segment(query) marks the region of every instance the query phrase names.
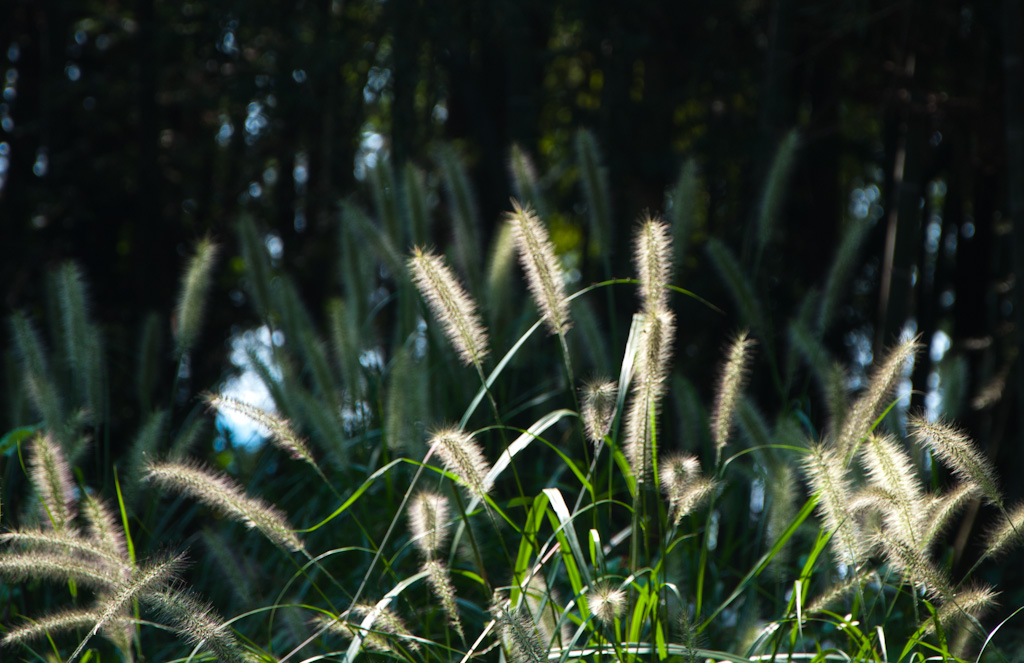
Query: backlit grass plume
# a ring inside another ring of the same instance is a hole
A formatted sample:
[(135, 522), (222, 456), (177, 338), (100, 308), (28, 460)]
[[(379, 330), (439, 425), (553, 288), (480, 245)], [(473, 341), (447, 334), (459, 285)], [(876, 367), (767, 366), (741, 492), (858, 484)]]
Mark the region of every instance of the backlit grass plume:
[(906, 339), (890, 351), (887, 357), (877, 367), (872, 375), (867, 390), (855, 401), (846, 417), (836, 440), (837, 449), (845, 460), (869, 433), (882, 410), (888, 405), (888, 401), (891, 397), (908, 361), (913, 358), (920, 346), (916, 337)]
[(422, 570), (427, 573), (427, 580), (435, 598), (447, 615), (449, 620), (449, 624), (456, 632), (460, 639), (464, 639), (464, 630), (458, 614), (454, 587), (447, 566), (439, 559), (429, 559), (422, 565)]
[(716, 449), (716, 464), (720, 461), (722, 449), (726, 446), (733, 424), (733, 416), (746, 382), (749, 363), (754, 342), (745, 331), (740, 333), (730, 346), (726, 362), (722, 368), (711, 421), (712, 438)]
[(1018, 545), (1024, 540), (1024, 504), (1019, 504), (1014, 508), (996, 525), (988, 533), (985, 540), (985, 556), (997, 556)]
[(581, 409), (581, 414), (587, 439), (596, 447), (602, 443), (604, 436), (608, 433), (614, 418), (617, 404), (618, 389), (616, 382), (595, 380), (585, 384), (582, 390), (583, 395)]
[(208, 603), (202, 600), (191, 591), (170, 588), (142, 596), (142, 601), (157, 611), (160, 616), (174, 626), (180, 636), (195, 646), (200, 646), (211, 651), (224, 663), (251, 663), (255, 660), (240, 645), (230, 628)]
[(492, 483), (488, 476), (490, 467), (478, 445), (469, 434), (454, 428), (448, 428), (435, 432), (430, 441), (430, 445), (443, 462), (445, 469), (458, 477), (460, 482), (474, 495), (483, 499), (490, 490)]
[(665, 287), (671, 284), (673, 261), (672, 247), (670, 230), (664, 222), (648, 215), (641, 219), (640, 224), (635, 234), (634, 259), (640, 282), (641, 309), (645, 313), (667, 309), (669, 292)]
[(67, 531), (73, 526), (72, 522), (76, 515), (76, 503), (75, 490), (70, 467), (61, 447), (54, 441), (51, 434), (36, 436), (32, 444), (32, 452), (29, 465), (32, 483), (39, 497), (44, 516), (54, 529), (61, 532)]
[(998, 506), (1002, 506), (1002, 496), (998, 486), (995, 470), (991, 463), (974, 445), (968, 436), (961, 430), (943, 422), (930, 422), (922, 417), (914, 417), (908, 423), (908, 428), (915, 439), (938, 458), (962, 480), (975, 483), (990, 502)]
[(713, 495), (716, 485), (714, 481), (702, 476), (699, 460), (694, 456), (687, 454), (677, 454), (665, 458), (660, 464), (658, 477), (671, 508), (671, 517), (674, 524), (678, 524), (684, 516), (689, 515), (705, 500)]
[(870, 481), (876, 486), (891, 494), (893, 505), (883, 511), (883, 518), (888, 528), (905, 542), (912, 546), (920, 546), (924, 523), (922, 517), (926, 512), (923, 489), (910, 459), (893, 438), (886, 436), (869, 435), (862, 447), (860, 458)]
[(546, 325), (551, 333), (564, 334), (571, 325), (568, 302), (566, 298), (564, 274), (549, 237), (547, 230), (533, 211), (522, 207), (513, 199), (513, 212), (508, 215), (508, 219), (512, 226), (518, 254), (526, 276), (527, 284), (533, 299), (541, 313)]
[(205, 401), (209, 407), (216, 410), (230, 412), (242, 415), (263, 429), (269, 436), (274, 445), (286, 452), (294, 459), (301, 460), (314, 466), (316, 465), (308, 445), (293, 429), (289, 420), (250, 404), (221, 394), (206, 394)]
[(189, 262), (182, 283), (176, 310), (175, 334), (179, 356), (189, 352), (197, 339), (205, 310), (207, 294), (212, 280), (212, 274), (219, 247), (207, 237), (197, 243), (195, 253)]
[(836, 450), (818, 443), (812, 443), (803, 463), (803, 471), (810, 484), (812, 492), (818, 495), (817, 511), (822, 517), (824, 529), (833, 533), (831, 544), (837, 560), (851, 566), (858, 566), (864, 557), (865, 547), (858, 523), (853, 517), (849, 508), (852, 490), (846, 475), (843, 459)]
[(413, 542), (423, 555), (427, 558), (433, 557), (441, 551), (447, 537), (447, 528), (450, 509), (447, 498), (440, 494), (430, 491), (421, 491), (413, 498), (409, 508), (409, 521)]
[(436, 318), (442, 325), (446, 335), (465, 365), (473, 364), (482, 372), (482, 363), (488, 354), (488, 340), (486, 332), (478, 314), (476, 305), (471, 297), (459, 284), (455, 276), (442, 257), (415, 247), (408, 263), (416, 285)]
[(304, 551), (303, 544), (295, 534), (282, 513), (262, 500), (246, 495), (241, 486), (228, 476), (215, 473), (195, 463), (154, 463), (149, 465), (145, 473), (145, 479), (152, 482), (161, 489), (183, 494), (199, 501), (248, 527), (258, 529), (270, 540), (284, 549), (295, 551)]
[(636, 373), (633, 379), (632, 400), (626, 417), (625, 436), (625, 453), (637, 482), (645, 482), (652, 475), (656, 454), (655, 425), (657, 421), (665, 391), (665, 381), (668, 375), (675, 331), (674, 316), (671, 311), (665, 310), (645, 314), (641, 340), (636, 359)]
[(597, 619), (604, 624), (613, 624), (615, 620), (621, 617), (625, 609), (627, 600), (626, 593), (610, 582), (602, 581), (596, 585), (587, 592), (587, 604), (590, 610)]

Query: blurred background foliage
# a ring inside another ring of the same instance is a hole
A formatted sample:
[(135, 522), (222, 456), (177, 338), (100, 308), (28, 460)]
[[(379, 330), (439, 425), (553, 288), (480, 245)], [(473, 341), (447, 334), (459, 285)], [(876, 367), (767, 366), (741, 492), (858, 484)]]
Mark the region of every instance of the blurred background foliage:
[[(737, 307), (706, 246), (720, 240), (738, 257), (766, 319), (759, 338), (769, 359), (787, 345), (786, 324), (824, 287), (842, 238), (851, 237), (851, 285), (821, 336), (836, 358), (862, 370), (909, 325), (929, 348), (914, 367), (915, 406), (934, 393), (997, 461), (1012, 497), (1022, 495), (1024, 391), (1018, 365), (1021, 256), (1013, 225), (1024, 223), (1024, 108), (1021, 5), (1014, 0), (818, 0), (734, 0), (620, 3), (603, 0), (301, 0), (297, 2), (9, 0), (0, 4), (0, 230), (4, 255), (0, 270), (5, 308), (44, 321), (60, 264), (72, 259), (87, 279), (93, 319), (102, 327), (112, 407), (94, 470), (98, 478), (152, 417), (150, 402), (195, 408), (194, 395), (230, 373), (239, 335), (260, 325), (252, 254), (237, 258), (235, 222), (246, 217), (270, 268), (293, 276), (283, 301), (303, 301), (316, 326), (324, 330), (347, 313), (321, 304), (345, 293), (347, 275), (339, 274), (338, 235), (366, 238), (360, 209), (386, 220), (387, 195), (406, 177), (422, 178), (431, 244), (447, 248), (460, 213), (479, 219), (478, 250), (491, 246), (511, 195), (529, 199), (543, 214), (577, 288), (609, 276), (632, 276), (627, 240), (640, 213), (664, 211), (686, 230), (676, 240), (686, 247), (676, 282), (722, 308), (725, 315), (690, 301), (680, 307), (677, 368), (708, 403), (720, 349), (731, 332), (753, 322)], [(224, 246), (203, 331), (187, 362), (174, 361), (173, 321), (145, 314), (172, 310), (183, 267), (197, 240), (208, 235)], [(610, 236), (598, 236), (577, 152), (591, 135), (606, 167)], [(751, 391), (764, 410), (802, 409), (817, 422), (824, 409), (801, 394), (781, 391), (769, 371), (755, 371)], [(4, 399), (3, 430), (32, 423), (19, 382), (9, 377)], [(613, 322), (610, 339), (621, 346), (632, 303), (596, 298), (595, 305)], [(514, 148), (530, 158), (539, 195), (517, 190), (511, 166)], [(453, 162), (464, 164), (474, 197), (461, 201), (446, 188)], [(148, 342), (165, 361), (140, 378), (137, 358)], [(11, 341), (4, 341), (8, 377), (19, 372)], [(347, 301), (365, 317), (372, 302)], [(173, 413), (171, 427), (183, 431), (188, 421)], [(145, 398), (118, 398), (141, 388)]]

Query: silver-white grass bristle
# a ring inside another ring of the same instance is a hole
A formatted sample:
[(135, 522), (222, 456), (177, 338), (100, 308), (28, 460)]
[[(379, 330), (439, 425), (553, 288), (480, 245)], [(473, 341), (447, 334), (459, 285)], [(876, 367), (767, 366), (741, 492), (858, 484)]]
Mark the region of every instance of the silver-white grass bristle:
[(453, 428), (447, 428), (434, 433), (429, 444), (441, 459), (446, 470), (457, 476), (462, 484), (477, 497), (483, 499), (492, 487), (492, 482), (488, 477), (490, 466), (480, 448), (469, 433)]
[[(97, 622), (99, 615), (96, 609), (62, 611), (32, 620), (10, 628), (0, 640), (0, 645), (7, 646), (13, 646), (65, 631), (78, 630), (91, 627)], [(132, 618), (125, 616), (119, 616), (111, 621), (111, 626), (115, 627), (133, 623)]]
[(926, 552), (895, 536), (891, 536), (884, 530), (878, 530), (873, 536), (875, 543), (883, 552), (891, 568), (899, 572), (902, 578), (931, 599), (943, 599), (949, 597), (952, 591), (950, 581), (945, 571), (935, 565)]
[(70, 555), (85, 561), (93, 563), (99, 568), (106, 568), (110, 570), (112, 579), (116, 579), (119, 574), (127, 573), (130, 569), (127, 559), (122, 557), (119, 550), (112, 550), (106, 547), (103, 542), (92, 537), (85, 538), (73, 532), (56, 531), (49, 529), (21, 529), (0, 534), (0, 543), (8, 543), (19, 546), (27, 551), (50, 552), (58, 555)]
[(923, 520), (926, 505), (924, 491), (910, 458), (892, 436), (868, 435), (861, 449), (860, 458), (869, 479), (873, 484), (887, 491), (893, 496), (894, 508), (888, 509), (883, 513), (888, 528), (910, 545), (919, 546), (922, 540), (922, 529), (928, 524)]
[(859, 526), (850, 513), (848, 506), (851, 500), (851, 485), (845, 474), (845, 467), (842, 459), (836, 450), (818, 443), (812, 443), (803, 463), (803, 471), (809, 482), (813, 492), (819, 495), (817, 509), (822, 518), (824, 528), (834, 534), (830, 543), (836, 556), (840, 562), (857, 567), (863, 559), (865, 547)]
[(941, 534), (946, 530), (954, 516), (981, 494), (980, 488), (972, 482), (961, 482), (944, 494), (931, 497), (926, 506), (925, 523), (922, 534), (921, 545), (926, 549), (931, 548)]
[(87, 492), (81, 502), (82, 512), (88, 524), (88, 534), (93, 543), (108, 556), (127, 564), (129, 560), (124, 532), (114, 513), (104, 501)]
[(218, 253), (218, 246), (207, 237), (198, 242), (194, 256), (190, 260), (183, 279), (176, 310), (175, 334), (179, 353), (184, 354), (191, 349), (198, 337), (206, 304), (207, 292), (211, 284), (213, 269)]
[(699, 460), (690, 454), (674, 454), (663, 459), (659, 465), (658, 477), (670, 506), (670, 515), (675, 525), (698, 508), (703, 502), (714, 494), (717, 485), (712, 479), (702, 476)]
[(541, 641), (541, 637), (536, 624), (525, 605), (518, 607), (511, 607), (508, 600), (496, 594), (492, 605), (491, 612), (494, 616), (504, 645), (509, 658), (513, 663), (544, 663), (547, 659), (547, 650)]
[(594, 380), (585, 384), (582, 390), (582, 397), (581, 414), (587, 439), (596, 447), (601, 444), (608, 433), (614, 418), (617, 405), (618, 390), (617, 383), (612, 381)]
[(564, 334), (571, 326), (568, 302), (565, 287), (565, 277), (546, 228), (531, 209), (521, 207), (517, 201), (513, 200), (513, 212), (508, 215), (508, 220), (512, 225), (517, 251), (526, 276), (527, 285), (534, 301), (551, 333)]
[(215, 611), (212, 606), (199, 598), (193, 592), (170, 589), (142, 596), (142, 600), (154, 608), (177, 629), (179, 634), (194, 646), (200, 646), (211, 651), (224, 663), (254, 663), (256, 659), (248, 654), (241, 646), (235, 637), (231, 629)]
[(32, 443), (32, 453), (30, 459), (30, 478), (41, 501), (44, 519), (57, 531), (66, 531), (73, 528), (73, 520), (76, 515), (76, 488), (73, 482), (70, 466), (61, 447), (50, 434), (37, 436)]
[(587, 592), (587, 604), (594, 617), (604, 624), (609, 625), (622, 616), (626, 606), (627, 598), (625, 592), (615, 585), (604, 580), (596, 585)]
[(928, 621), (924, 633), (929, 635), (935, 631), (935, 620), (947, 632), (952, 628), (967, 621), (976, 620), (983, 616), (986, 612), (997, 605), (997, 598), (1001, 592), (995, 591), (992, 587), (983, 585), (975, 585), (959, 590), (940, 606), (934, 618)]
[(562, 603), (557, 591), (553, 588), (549, 587), (543, 575), (539, 572), (531, 574), (522, 588), (524, 604), (532, 616), (542, 643), (546, 646), (554, 643), (557, 647), (567, 643), (571, 635), (565, 622), (559, 627), (560, 607)]
[(666, 286), (670, 285), (672, 281), (673, 255), (670, 229), (662, 220), (646, 215), (641, 219), (634, 238), (634, 260), (638, 273), (640, 284), (641, 310), (645, 313), (667, 309), (669, 304), (669, 291)]
[(218, 474), (195, 463), (153, 463), (148, 466), (145, 475), (146, 480), (154, 482), (159, 488), (183, 494), (199, 501), (248, 527), (258, 529), (269, 539), (283, 548), (294, 551), (304, 551), (303, 545), (281, 512), (260, 499), (248, 495), (238, 483), (226, 475)]
[(1011, 509), (988, 533), (985, 540), (985, 556), (998, 556), (1012, 548), (1019, 546), (1024, 540), (1024, 502)]
[(14, 582), (33, 580), (46, 580), (58, 582), (64, 582), (71, 579), (85, 586), (101, 591), (108, 591), (119, 584), (122, 576), (106, 565), (98, 565), (92, 560), (88, 560), (77, 554), (61, 553), (20, 552), (16, 553), (6, 552), (0, 555), (0, 576)]
[(441, 323), (446, 335), (464, 364), (481, 366), (489, 351), (487, 334), (478, 314), (476, 305), (471, 297), (458, 282), (454, 274), (441, 256), (415, 247), (409, 265), (413, 280), (437, 320)]
[(458, 614), (454, 587), (447, 566), (441, 561), (437, 559), (428, 559), (423, 565), (422, 570), (428, 574), (427, 579), (434, 595), (448, 616), (449, 624), (459, 635), (460, 639), (464, 639), (464, 633), (461, 621)]
[(965, 432), (944, 422), (930, 422), (922, 417), (914, 417), (907, 424), (913, 438), (940, 459), (960, 480), (976, 483), (989, 502), (996, 505), (1002, 505), (1002, 496), (998, 486), (997, 474), (991, 462), (974, 444)]
[(920, 348), (917, 337), (905, 340), (891, 350), (886, 358), (874, 370), (867, 389), (853, 404), (844, 421), (836, 441), (837, 447), (844, 460), (870, 432), (876, 419), (885, 407), (903, 373), (905, 365), (911, 360)]
[(834, 584), (829, 587), (805, 608), (805, 614), (812, 614), (833, 609), (838, 602), (844, 599), (860, 587), (877, 578), (877, 570), (869, 568), (864, 568), (855, 573), (852, 577)]
[[(360, 619), (360, 625), (368, 616), (371, 622), (362, 633), (365, 643), (371, 647), (386, 652), (398, 652), (394, 644), (400, 644), (403, 648), (414, 651), (419, 649), (419, 643), (412, 639), (412, 635), (401, 618), (391, 608), (369, 603), (359, 603), (351, 607), (351, 613)], [(358, 625), (350, 622), (350, 627)]]
[(745, 385), (747, 379), (754, 341), (743, 330), (730, 345), (725, 363), (721, 371), (711, 422), (712, 437), (716, 451), (716, 458), (720, 458), (722, 449), (727, 445), (733, 426), (733, 416)]
[(636, 358), (636, 369), (633, 381), (631, 404), (626, 416), (625, 437), (625, 453), (637, 482), (645, 482), (653, 474), (653, 459), (655, 455), (655, 426), (666, 389), (665, 382), (668, 376), (675, 333), (674, 315), (669, 309), (644, 314), (644, 323)]
[(421, 491), (413, 499), (409, 508), (409, 519), (413, 542), (420, 551), (426, 558), (430, 558), (440, 552), (445, 543), (448, 533), (447, 529), (450, 510), (448, 500), (445, 496), (431, 491)]
[(219, 411), (224, 411), (240, 414), (263, 429), (274, 445), (289, 454), (292, 458), (306, 462), (311, 465), (316, 466), (312, 453), (305, 439), (301, 438), (293, 429), (290, 421), (276, 414), (240, 400), (219, 394), (208, 394), (205, 399), (209, 407)]

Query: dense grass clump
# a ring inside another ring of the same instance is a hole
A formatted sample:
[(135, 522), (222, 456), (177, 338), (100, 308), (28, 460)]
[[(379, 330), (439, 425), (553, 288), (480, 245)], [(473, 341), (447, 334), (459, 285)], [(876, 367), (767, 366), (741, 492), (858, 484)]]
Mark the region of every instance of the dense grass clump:
[[(368, 178), (379, 219), (346, 202), (340, 236), (344, 296), (324, 303), (322, 317), (307, 310), (287, 274), (269, 261), (253, 220), (238, 222), (246, 289), (270, 345), (245, 347), (246, 366), (269, 394), (269, 403), (248, 402), (218, 386), (155, 410), (141, 393), (147, 418), (107, 484), (96, 488), (83, 468), (91, 437), (103, 434), (104, 366), (85, 356), (104, 344), (88, 310), (82, 276), (70, 266), (59, 272), (64, 311), (56, 320), (59, 338), (72, 331), (83, 337), (48, 351), (44, 337), (25, 314), (11, 318), (33, 419), (7, 437), (5, 495), (20, 490), (16, 509), (4, 508), (0, 574), (5, 580), (4, 660), (101, 660), (350, 661), (363, 655), (410, 661), (691, 661), (962, 660), (988, 647), (996, 626), (982, 620), (1001, 598), (975, 571), (1022, 540), (1022, 507), (1005, 504), (992, 463), (962, 431), (930, 414), (906, 412), (896, 392), (921, 346), (911, 334), (899, 339), (855, 392), (846, 386), (843, 367), (822, 345), (823, 327), (837, 303), (814, 300), (788, 328), (788, 349), (743, 266), (725, 242), (711, 240), (707, 251), (740, 315), (723, 353), (712, 349), (718, 377), (714, 384), (692, 385), (673, 367), (692, 312), (709, 303), (677, 285), (678, 241), (691, 241), (693, 219), (676, 209), (671, 223), (646, 213), (633, 228), (632, 276), (577, 287), (540, 210), (547, 209), (527, 155), (513, 150), (513, 180), (530, 205), (513, 201), (485, 265), (468, 179), (453, 150), (438, 152), (456, 234), (450, 252), (425, 247), (430, 218), (423, 174), (405, 170), (401, 195), (388, 171)], [(224, 247), (203, 239), (185, 267), (171, 353), (179, 380), (202, 333), (202, 317)], [(583, 132), (576, 143), (597, 260), (607, 270), (611, 217), (597, 145)], [(997, 519), (973, 570), (953, 569), (945, 534), (967, 505), (982, 499)], [(782, 146), (758, 218), (756, 274), (796, 146), (794, 134)], [(267, 444), (246, 447), (231, 437), (230, 416), (250, 423)], [(782, 394), (780, 410), (769, 418), (751, 385), (762, 380)], [(156, 342), (148, 331), (140, 341), (139, 376), (152, 376)], [(811, 401), (804, 366), (821, 391), (824, 414), (813, 420), (799, 405)], [(698, 177), (691, 162), (670, 199), (693, 200)], [(211, 440), (205, 413), (216, 416), (220, 432), (213, 452), (198, 442)], [(840, 248), (839, 265), (860, 245), (860, 235)], [(75, 367), (66, 385), (53, 366)], [(844, 288), (830, 282), (825, 297), (838, 297)]]

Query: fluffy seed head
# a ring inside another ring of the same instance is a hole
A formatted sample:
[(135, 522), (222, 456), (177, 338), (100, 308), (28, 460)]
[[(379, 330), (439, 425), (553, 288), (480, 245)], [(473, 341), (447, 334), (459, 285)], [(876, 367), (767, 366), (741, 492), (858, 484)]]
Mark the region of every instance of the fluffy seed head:
[(996, 556), (1020, 544), (1024, 539), (1024, 502), (1013, 508), (988, 534), (986, 538), (985, 556)]
[(89, 526), (88, 531), (90, 539), (106, 554), (112, 558), (127, 563), (129, 559), (127, 551), (126, 541), (123, 530), (108, 505), (103, 501), (86, 492), (85, 496), (82, 502), (82, 509)]
[(504, 644), (510, 660), (514, 663), (542, 663), (547, 660), (545, 647), (541, 644), (541, 638), (535, 622), (526, 606), (511, 608), (508, 601), (496, 593), (492, 603), (491, 612), (497, 623)]
[(611, 624), (622, 615), (626, 604), (626, 593), (611, 583), (601, 582), (587, 592), (587, 604), (596, 618), (604, 624)]
[(388, 607), (375, 604), (361, 603), (352, 606), (351, 613), (362, 620), (358, 628), (367, 630), (363, 632), (365, 643), (371, 647), (386, 652), (398, 653), (392, 642), (396, 639), (402, 639), (404, 648), (415, 650), (419, 649), (419, 645), (416, 641), (411, 639), (412, 635), (400, 617)]
[(208, 603), (204, 602), (191, 592), (174, 589), (169, 589), (142, 596), (143, 602), (155, 608), (161, 616), (175, 626), (180, 636), (195, 646), (201, 645), (210, 650), (224, 663), (253, 663), (254, 659), (245, 652), (236, 639), (231, 629)]
[(929, 549), (945, 530), (954, 516), (971, 501), (981, 494), (979, 487), (972, 482), (962, 482), (944, 494), (931, 497), (926, 507), (926, 514), (924, 520), (925, 525), (920, 544), (925, 549)]
[(876, 418), (883, 409), (894, 390), (908, 361), (913, 358), (920, 346), (916, 337), (904, 341), (891, 350), (885, 361), (879, 365), (873, 374), (866, 392), (853, 404), (836, 441), (839, 452), (845, 459), (869, 433)]
[[(960, 590), (940, 607), (935, 616), (939, 624), (946, 631), (966, 621), (979, 618), (987, 611), (997, 605), (996, 597), (1000, 594), (988, 586), (980, 585)], [(935, 631), (935, 620), (930, 620), (924, 633), (929, 634)]]
[[(88, 610), (63, 611), (30, 621), (11, 628), (4, 635), (0, 643), (5, 646), (12, 646), (64, 631), (78, 630), (91, 627), (96, 623), (99, 617), (95, 609)], [(126, 617), (120, 617), (113, 620), (112, 626), (121, 626), (131, 624), (133, 620)]]
[(446, 335), (465, 365), (475, 364), (479, 367), (488, 354), (488, 338), (473, 300), (458, 282), (454, 274), (442, 257), (415, 247), (408, 264), (415, 283), (437, 320), (441, 322)]
[(218, 251), (217, 245), (207, 238), (200, 241), (196, 247), (196, 253), (190, 261), (183, 279), (177, 306), (175, 332), (179, 353), (188, 353), (198, 336), (205, 308), (205, 301)]
[(860, 458), (870, 481), (878, 487), (890, 493), (893, 498), (893, 508), (886, 509), (883, 513), (886, 524), (892, 534), (913, 546), (920, 545), (921, 531), (925, 524), (920, 517), (925, 513), (924, 492), (909, 457), (893, 438), (886, 436), (869, 435), (861, 450)]
[(998, 487), (995, 470), (991, 463), (974, 445), (964, 431), (942, 422), (929, 422), (923, 418), (917, 417), (908, 422), (908, 426), (914, 438), (937, 457), (962, 480), (977, 484), (987, 499), (995, 505), (1002, 505), (1002, 497)]
[(414, 543), (426, 559), (433, 558), (442, 548), (447, 537), (447, 527), (449, 515), (449, 506), (447, 498), (442, 495), (428, 491), (421, 491), (413, 499), (409, 509), (409, 519)]
[(947, 574), (941, 569), (933, 564), (926, 553), (902, 540), (889, 534), (883, 529), (874, 534), (875, 542), (882, 550), (891, 568), (899, 572), (903, 579), (933, 599), (942, 599), (950, 596), (951, 588)]
[(754, 341), (745, 331), (740, 333), (730, 346), (726, 362), (722, 370), (715, 402), (714, 412), (711, 419), (711, 430), (716, 449), (716, 457), (720, 459), (721, 452), (727, 443), (733, 424), (733, 415), (745, 384)]
[(857, 566), (864, 556), (864, 545), (858, 525), (850, 515), (848, 507), (851, 493), (849, 481), (846, 477), (842, 459), (836, 450), (814, 442), (804, 460), (803, 469), (813, 491), (819, 495), (817, 510), (822, 518), (825, 529), (834, 532), (831, 542), (833, 550), (838, 560), (852, 566)]
[(437, 431), (431, 439), (430, 444), (436, 454), (441, 458), (446, 470), (456, 475), (460, 480), (473, 494), (481, 499), (490, 491), (492, 480), (488, 478), (490, 467), (481, 450), (469, 434), (454, 428)]
[(570, 327), (569, 304), (566, 298), (564, 275), (546, 229), (534, 212), (528, 208), (522, 208), (518, 202), (513, 200), (513, 212), (508, 215), (508, 219), (511, 224), (520, 261), (526, 274), (527, 284), (535, 303), (540, 311), (550, 332), (560, 334), (565, 333)]
[(262, 500), (247, 495), (242, 487), (228, 476), (215, 473), (195, 463), (154, 463), (147, 467), (144, 478), (155, 483), (159, 488), (183, 494), (199, 501), (248, 527), (259, 529), (268, 539), (285, 549), (295, 551), (304, 551), (303, 544), (295, 534), (282, 513)]
[(618, 391), (616, 382), (595, 380), (587, 383), (583, 386), (582, 417), (587, 438), (595, 447), (600, 445), (609, 430), (614, 417), (617, 401)]
[(464, 631), (457, 610), (454, 586), (447, 568), (444, 563), (436, 559), (430, 559), (424, 563), (423, 568), (428, 574), (427, 579), (436, 598), (448, 616), (450, 625), (458, 634), (460, 638), (464, 638)]
[(659, 219), (646, 215), (641, 220), (635, 236), (634, 259), (639, 276), (640, 284), (641, 307), (643, 312), (649, 312), (667, 309), (669, 291), (665, 288), (672, 282), (672, 262), (673, 258), (670, 231), (667, 225)]
[(668, 376), (675, 330), (673, 314), (669, 309), (645, 314), (645, 322), (636, 359), (636, 373), (633, 384), (631, 405), (626, 417), (625, 452), (637, 482), (645, 482), (653, 472), (653, 460), (655, 456), (655, 427), (665, 390), (665, 382)]
[(70, 467), (61, 448), (49, 434), (36, 437), (32, 445), (32, 454), (30, 460), (30, 478), (42, 503), (44, 519), (57, 531), (68, 531), (72, 526), (76, 511), (75, 487), (72, 478)]
[(659, 479), (670, 505), (674, 522), (678, 524), (682, 518), (696, 509), (702, 502), (713, 494), (716, 485), (714, 481), (701, 476), (700, 463), (696, 457), (688, 454), (678, 454), (665, 458), (659, 465)]
[(316, 465), (307, 442), (295, 433), (289, 420), (255, 406), (221, 394), (207, 394), (205, 398), (207, 405), (212, 409), (219, 411), (240, 414), (259, 426), (268, 434), (272, 442), (279, 448), (289, 454), (292, 458)]

